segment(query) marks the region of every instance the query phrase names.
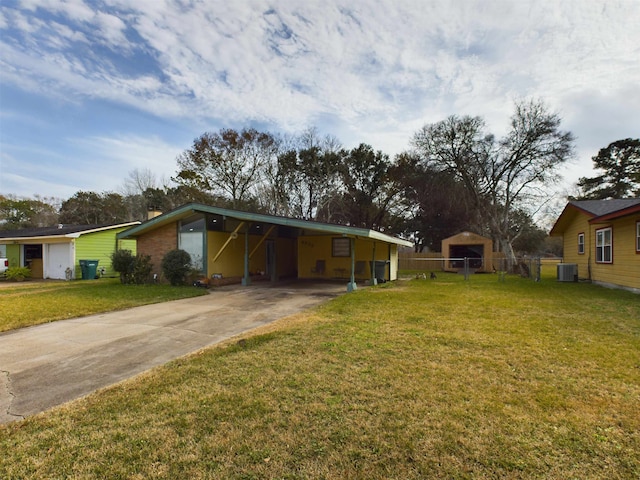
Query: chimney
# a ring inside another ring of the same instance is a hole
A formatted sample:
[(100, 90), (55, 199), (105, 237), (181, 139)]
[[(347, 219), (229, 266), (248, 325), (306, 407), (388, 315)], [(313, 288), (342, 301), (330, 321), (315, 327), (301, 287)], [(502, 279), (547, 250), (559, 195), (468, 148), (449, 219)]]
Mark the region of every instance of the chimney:
[(149, 207), (148, 210), (147, 216), (147, 220), (150, 220), (161, 215), (164, 213), (157, 208), (155, 207)]

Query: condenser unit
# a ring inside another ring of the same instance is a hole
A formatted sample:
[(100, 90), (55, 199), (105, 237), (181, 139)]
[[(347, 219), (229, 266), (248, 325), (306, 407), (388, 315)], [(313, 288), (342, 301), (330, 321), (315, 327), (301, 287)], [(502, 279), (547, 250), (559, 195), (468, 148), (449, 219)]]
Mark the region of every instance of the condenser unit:
[(578, 282), (578, 265), (569, 263), (561, 263), (557, 265), (557, 280), (563, 282)]

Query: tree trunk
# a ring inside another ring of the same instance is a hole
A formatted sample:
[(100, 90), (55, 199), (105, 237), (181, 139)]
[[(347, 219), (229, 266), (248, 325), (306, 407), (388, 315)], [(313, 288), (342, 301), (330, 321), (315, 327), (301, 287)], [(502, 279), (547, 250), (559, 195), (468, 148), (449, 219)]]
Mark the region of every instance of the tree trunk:
[(502, 239), (500, 243), (501, 243), (501, 249), (505, 256), (506, 266), (508, 272), (513, 273), (516, 266), (517, 260), (510, 240)]

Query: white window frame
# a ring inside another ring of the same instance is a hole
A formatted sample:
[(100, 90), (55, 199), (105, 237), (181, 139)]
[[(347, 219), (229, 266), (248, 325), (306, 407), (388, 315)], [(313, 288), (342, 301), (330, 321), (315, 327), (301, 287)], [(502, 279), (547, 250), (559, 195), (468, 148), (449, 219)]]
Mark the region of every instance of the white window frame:
[(579, 233), (578, 235), (577, 242), (578, 246), (577, 253), (580, 254), (584, 254), (585, 252), (585, 234), (583, 233)]
[(596, 263), (610, 264), (613, 263), (613, 236), (612, 227), (608, 227), (602, 229), (596, 230)]

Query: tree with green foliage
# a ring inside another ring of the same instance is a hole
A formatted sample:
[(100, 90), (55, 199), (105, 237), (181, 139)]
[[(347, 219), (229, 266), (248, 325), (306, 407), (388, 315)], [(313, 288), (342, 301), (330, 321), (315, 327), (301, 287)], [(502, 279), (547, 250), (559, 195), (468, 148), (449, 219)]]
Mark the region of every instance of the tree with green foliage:
[(606, 147), (601, 149), (596, 156), (592, 157), (594, 169), (603, 171), (603, 173), (594, 177), (581, 177), (577, 184), (582, 193), (578, 199), (614, 199), (640, 197), (640, 139), (627, 138), (613, 142)]
[(282, 147), (276, 163), (271, 169), (269, 177), (270, 183), (269, 187), (273, 194), (268, 197), (277, 205), (280, 211), (269, 211), (271, 213), (309, 220), (335, 222), (333, 204), (340, 190), (340, 144), (334, 137), (328, 136), (321, 138), (313, 127), (291, 140), (287, 145)]
[(192, 267), (191, 262), (191, 257), (189, 253), (180, 249), (176, 249), (168, 252), (163, 258), (161, 266), (164, 275), (170, 283), (171, 285), (176, 286), (183, 285), (185, 282), (187, 274), (191, 271)]
[(380, 151), (375, 151), (371, 146), (361, 143), (358, 147), (349, 151), (343, 150), (340, 155), (340, 162), (338, 170), (342, 186), (341, 193), (338, 197), (334, 207), (334, 222), (359, 227), (384, 230), (388, 227), (390, 211), (399, 194), (400, 190), (395, 182), (391, 181), (390, 172), (393, 165), (388, 156)]
[(45, 198), (37, 196), (34, 199), (18, 197), (13, 195), (0, 195), (0, 230), (14, 230), (26, 228), (42, 227), (56, 225), (58, 221), (57, 205), (59, 200), (52, 198)]
[(406, 152), (397, 156), (390, 174), (400, 191), (400, 200), (401, 208), (396, 208), (396, 216), (405, 218), (397, 233), (403, 233), (414, 241), (416, 253), (426, 250), (440, 251), (442, 240), (464, 230), (473, 230), (479, 233), (484, 233), (484, 228), (476, 222), (477, 216), (469, 206), (468, 195), (464, 185), (450, 171), (440, 170), (424, 163), (418, 155)]
[(60, 210), (59, 223), (67, 224), (90, 225), (113, 224), (125, 222), (130, 220), (129, 210), (124, 199), (120, 194), (109, 192), (99, 193), (88, 191), (79, 191), (70, 198), (63, 202)]

